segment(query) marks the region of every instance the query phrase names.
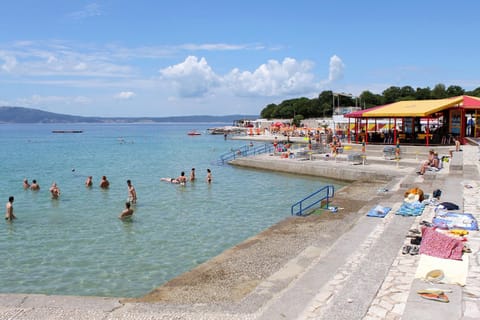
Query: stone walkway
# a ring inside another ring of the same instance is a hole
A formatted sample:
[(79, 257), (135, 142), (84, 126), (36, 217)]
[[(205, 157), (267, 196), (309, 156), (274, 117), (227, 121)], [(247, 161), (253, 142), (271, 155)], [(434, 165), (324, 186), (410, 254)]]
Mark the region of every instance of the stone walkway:
[[(403, 255), (400, 250), (398, 255), (391, 267), (380, 290), (371, 305), (367, 314), (363, 319), (367, 320), (380, 319), (407, 319), (403, 317), (414, 280), (414, 276), (418, 265), (419, 255)], [(431, 318), (440, 319), (480, 319), (480, 232), (474, 231), (468, 235), (468, 244), (472, 251), (470, 255), (470, 263), (466, 286), (462, 290), (460, 306), (452, 306), (452, 308), (460, 308), (460, 317), (452, 318), (450, 313), (435, 316)], [(480, 184), (478, 178), (480, 166), (478, 148), (466, 146), (463, 152), (465, 173), (462, 177), (462, 184), (456, 187), (463, 189), (463, 204), (464, 212), (474, 214), (477, 220), (480, 221)], [(412, 228), (417, 228), (422, 220), (430, 221), (434, 214), (432, 207), (427, 207), (422, 215), (416, 218)], [(434, 309), (439, 302), (425, 301), (415, 308)]]
[[(470, 232), (468, 242), (471, 249), (467, 283), (464, 287), (444, 285), (453, 292), (448, 294), (451, 302), (447, 304), (420, 299), (415, 291), (422, 283), (414, 277), (420, 255), (404, 255), (401, 251), (408, 228), (419, 228), (419, 221), (431, 219), (434, 214), (433, 207), (427, 207), (421, 217), (403, 217), (393, 214), (400, 206), (404, 185), (394, 185), (380, 204), (392, 206), (392, 211), (385, 219), (363, 218), (348, 232), (340, 237), (332, 248), (317, 259), (308, 269), (270, 301), (255, 311), (233, 312), (229, 310), (214, 310), (205, 305), (189, 306), (167, 306), (160, 304), (123, 304), (114, 298), (72, 297), (33, 295), (12, 295), (0, 294), (0, 319), (202, 319), (358, 319), (372, 320), (377, 319), (458, 319), (467, 320), (480, 319), (480, 231)], [(428, 175), (415, 177), (409, 182), (422, 188), (429, 194), (435, 187), (442, 190), (442, 200), (462, 204), (464, 212), (473, 213), (480, 222), (480, 161), (477, 147), (463, 146), (463, 173), (449, 173), (448, 168), (433, 176)], [(363, 216), (365, 208), (358, 209)]]

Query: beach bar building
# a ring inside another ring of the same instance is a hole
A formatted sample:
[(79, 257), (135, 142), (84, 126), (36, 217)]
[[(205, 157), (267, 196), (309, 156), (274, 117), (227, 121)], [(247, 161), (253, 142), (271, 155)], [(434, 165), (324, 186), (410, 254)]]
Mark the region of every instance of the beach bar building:
[(355, 142), (395, 144), (433, 145), (452, 144), (454, 138), (458, 138), (463, 145), (467, 137), (480, 137), (480, 97), (459, 96), (450, 98), (430, 100), (416, 100), (402, 101), (349, 113), (344, 116), (350, 120), (348, 136), (349, 142)]

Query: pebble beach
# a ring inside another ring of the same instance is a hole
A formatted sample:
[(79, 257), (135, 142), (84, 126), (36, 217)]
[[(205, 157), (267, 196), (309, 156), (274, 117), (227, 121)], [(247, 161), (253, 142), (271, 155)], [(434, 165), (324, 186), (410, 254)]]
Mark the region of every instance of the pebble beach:
[[(472, 213), (479, 219), (479, 170), (478, 147), (466, 145), (463, 149), (463, 170), (452, 170), (447, 166), (442, 171), (421, 176), (415, 174), (419, 159), (396, 162), (381, 159), (377, 153), (369, 154), (366, 165), (355, 165), (339, 161), (285, 159), (269, 154), (235, 160), (231, 165), (305, 174), (339, 176), (348, 178), (352, 182), (335, 193), (333, 204), (339, 209), (337, 213), (325, 212), (304, 217), (290, 217), (224, 252), (218, 256), (175, 278), (144, 296), (135, 299), (11, 294), (0, 294), (0, 319), (269, 319), (480, 319), (480, 236), (478, 231), (471, 232), (468, 239), (471, 250), (467, 283), (464, 287), (448, 284), (450, 302), (446, 304), (420, 299), (415, 291), (424, 284), (414, 277), (420, 255), (402, 255), (402, 248), (407, 240), (405, 236), (410, 228), (418, 228), (420, 221), (431, 218), (434, 208), (426, 208), (421, 217), (404, 217), (393, 214), (402, 202), (405, 189), (418, 186), (430, 194), (435, 187), (443, 190), (443, 200), (460, 203), (464, 211)], [(392, 212), (382, 219), (366, 217), (367, 210), (378, 204), (392, 207)]]

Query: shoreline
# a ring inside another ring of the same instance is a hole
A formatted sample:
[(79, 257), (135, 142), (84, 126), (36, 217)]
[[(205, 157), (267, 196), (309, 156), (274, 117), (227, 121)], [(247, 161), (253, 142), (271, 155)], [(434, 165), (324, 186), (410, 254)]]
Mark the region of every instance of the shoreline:
[[(433, 187), (445, 188), (453, 194), (459, 188), (452, 184), (452, 179), (457, 183), (474, 170), (473, 179), (478, 179), (478, 159), (475, 168), (469, 164), (464, 173), (453, 172), (446, 168), (440, 173), (417, 176), (412, 165), (399, 167), (387, 161), (383, 164), (374, 163), (363, 166), (355, 166), (355, 171), (366, 171), (364, 179), (355, 181), (336, 192), (332, 204), (342, 209), (336, 214), (326, 212), (305, 217), (289, 217), (260, 233), (225, 251), (216, 257), (173, 279), (143, 297), (126, 299), (112, 298), (91, 298), (103, 306), (92, 310), (104, 316), (113, 313), (125, 314), (136, 320), (135, 314), (142, 318), (150, 315), (160, 319), (269, 319), (282, 317), (290, 320), (289, 314), (313, 314), (313, 309), (305, 309), (318, 299), (316, 310), (323, 310), (321, 314), (355, 312), (354, 319), (372, 312), (382, 319), (384, 301), (377, 307), (370, 307), (381, 285), (397, 279), (388, 279), (386, 271), (390, 270), (397, 255), (402, 258), (401, 249), (406, 230), (419, 219), (414, 217), (407, 218), (391, 214), (385, 219), (366, 219), (365, 215), (369, 208), (377, 204), (396, 206), (403, 200), (404, 189), (418, 185), (429, 193)], [(335, 266), (341, 264), (340, 273), (343, 267), (343, 258), (351, 263), (350, 271), (346, 271), (346, 295), (337, 298), (327, 284), (341, 282)], [(355, 271), (356, 260), (369, 261), (375, 275), (365, 276), (375, 278), (375, 284), (355, 281), (356, 276), (361, 276), (366, 270)], [(310, 273), (320, 266), (328, 272), (322, 273), (327, 285), (309, 288), (309, 283), (318, 284), (308, 279)], [(310, 161), (297, 161), (299, 165), (322, 165), (341, 172), (347, 169), (332, 161)], [(408, 291), (400, 295), (400, 307), (389, 310), (395, 314), (412, 313), (412, 307), (406, 308)], [(286, 295), (300, 285), (302, 300), (283, 300)], [(368, 179), (369, 168), (383, 172), (386, 179)], [(263, 155), (271, 162), (270, 171), (275, 163), (287, 164), (284, 159)], [(62, 299), (57, 296), (46, 296), (40, 307)], [(368, 246), (377, 247), (378, 252), (367, 253), (363, 257), (354, 251), (364, 252)], [(450, 303), (449, 307), (455, 309), (462, 308), (462, 303)], [(0, 295), (0, 301), (10, 298), (15, 299), (10, 295)], [(298, 173), (297, 167), (289, 163), (292, 173)], [(430, 308), (417, 304), (419, 309)], [(85, 297), (78, 297), (81, 301), (89, 300)], [(385, 187), (389, 192), (378, 192)], [(332, 304), (330, 299), (341, 300)], [(399, 292), (393, 292), (392, 296), (399, 296)], [(339, 319), (352, 319), (340, 315)], [(445, 314), (442, 319), (447, 319), (449, 315)], [(349, 275), (355, 275), (349, 282)], [(23, 294), (23, 301), (29, 301)], [(360, 240), (360, 235), (368, 240)], [(381, 267), (381, 271), (374, 270)]]

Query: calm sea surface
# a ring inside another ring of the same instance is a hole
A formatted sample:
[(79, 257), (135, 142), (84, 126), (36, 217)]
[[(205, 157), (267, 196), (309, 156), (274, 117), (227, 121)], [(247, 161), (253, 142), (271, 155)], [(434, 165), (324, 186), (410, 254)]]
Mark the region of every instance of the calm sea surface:
[[(331, 181), (313, 178), (237, 168), (229, 166), (215, 166), (210, 164), (223, 153), (245, 144), (245, 141), (224, 140), (222, 136), (206, 135), (205, 129), (220, 124), (101, 124), (59, 124), (43, 125), (0, 125), (0, 195), (4, 208), (10, 194), (15, 197), (14, 211), (18, 219), (11, 223), (4, 221), (0, 224), (0, 293), (33, 293), (133, 297), (142, 295), (172, 278), (211, 258), (290, 215), (290, 205)], [(117, 219), (127, 198), (126, 179), (131, 179), (139, 195), (132, 222), (123, 222)], [(196, 168), (198, 180), (184, 187), (159, 181), (161, 177), (177, 177), (182, 170), (188, 175), (192, 167)], [(42, 188), (39, 192), (22, 189), (23, 178), (36, 179)], [(59, 200), (52, 200), (48, 190), (54, 180), (62, 192)], [(111, 183), (110, 190), (102, 190), (98, 187), (101, 175), (106, 175)], [(51, 130), (74, 130), (84, 130), (79, 134), (54, 134)], [(89, 189), (83, 185), (88, 174), (94, 176), (94, 186)], [(207, 167), (212, 169), (213, 182), (210, 186), (205, 181)], [(197, 129), (203, 135), (191, 137), (186, 134), (190, 129)]]

